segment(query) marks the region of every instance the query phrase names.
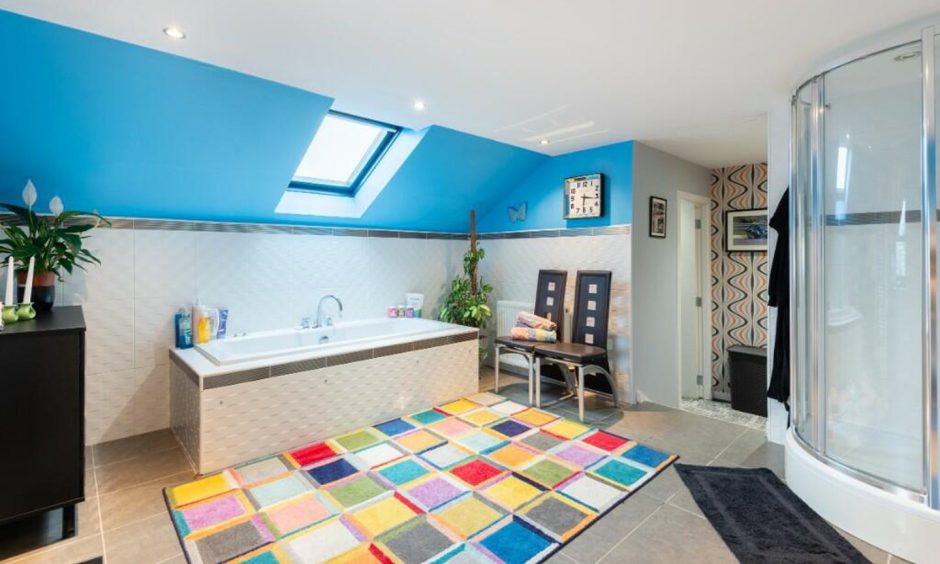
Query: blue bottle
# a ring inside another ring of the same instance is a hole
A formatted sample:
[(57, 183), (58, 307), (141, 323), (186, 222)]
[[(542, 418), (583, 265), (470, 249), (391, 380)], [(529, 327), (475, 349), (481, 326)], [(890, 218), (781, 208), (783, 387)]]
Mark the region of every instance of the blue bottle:
[(175, 315), (175, 335), (176, 347), (182, 349), (190, 348), (193, 346), (192, 337), (192, 321), (191, 314), (182, 307)]

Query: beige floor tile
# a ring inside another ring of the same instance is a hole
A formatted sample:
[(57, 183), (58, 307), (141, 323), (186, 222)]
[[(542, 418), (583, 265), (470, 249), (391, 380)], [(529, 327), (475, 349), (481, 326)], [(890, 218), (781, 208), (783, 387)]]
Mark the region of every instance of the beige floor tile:
[(656, 441), (669, 447), (672, 451), (701, 455), (707, 458), (706, 463), (712, 460), (725, 450), (744, 433), (749, 430), (745, 427), (716, 420), (700, 417), (700, 420), (682, 421), (678, 423), (671, 429), (655, 436)]
[(109, 564), (137, 564), (145, 562), (154, 563), (173, 558), (182, 554), (179, 542), (169, 516), (165, 514), (157, 515), (113, 530), (105, 531), (104, 536), (107, 552), (106, 559)]
[(101, 535), (94, 535), (89, 537), (69, 539), (42, 549), (17, 557), (8, 561), (11, 564), (69, 564), (83, 562), (103, 555), (103, 548)]
[(668, 503), (679, 508), (694, 514), (703, 518), (705, 517), (703, 513), (695, 501), (690, 491), (683, 484), (670, 498)]
[(183, 453), (179, 448), (159, 451), (145, 456), (136, 456), (122, 461), (96, 467), (99, 495), (144, 483), (184, 472), (193, 472)]
[(155, 515), (166, 515), (167, 511), (163, 494), (163, 488), (193, 480), (192, 472), (183, 472), (161, 479), (116, 491), (102, 494), (99, 499), (99, 503), (102, 510), (102, 524), (106, 531), (127, 525)]
[(163, 450), (180, 448), (175, 437), (169, 429), (161, 430), (108, 442), (94, 445), (94, 462), (96, 467), (146, 455), (150, 455)]
[(76, 538), (83, 538), (95, 535), (99, 535), (101, 530), (100, 511), (99, 501), (97, 497), (92, 497), (81, 503), (76, 506), (76, 516), (77, 520), (76, 527)]
[(743, 467), (763, 467), (771, 469), (780, 478), (785, 480), (785, 465), (784, 456), (785, 450), (782, 445), (771, 443), (765, 443), (759, 447), (739, 465)]
[(661, 502), (637, 492), (592, 525), (562, 549), (561, 553), (582, 564), (590, 564), (599, 560), (628, 534), (660, 507)]
[(649, 563), (706, 562), (710, 564), (736, 563), (737, 560), (708, 521), (669, 505), (663, 505), (642, 524), (600, 561), (607, 563), (638, 562)]
[(713, 460), (710, 464), (714, 466), (724, 466), (731, 467), (738, 466), (767, 442), (765, 432), (749, 429), (736, 439)]

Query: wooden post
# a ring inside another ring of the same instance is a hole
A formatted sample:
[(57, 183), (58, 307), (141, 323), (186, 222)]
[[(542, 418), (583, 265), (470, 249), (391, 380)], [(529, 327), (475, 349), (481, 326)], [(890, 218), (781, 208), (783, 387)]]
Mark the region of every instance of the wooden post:
[[(469, 221), (470, 225), (470, 249), (472, 253), (475, 253), (477, 249), (477, 241), (475, 227), (475, 211), (471, 208)], [(477, 267), (475, 262), (471, 274), (471, 294), (475, 296), (477, 293)]]

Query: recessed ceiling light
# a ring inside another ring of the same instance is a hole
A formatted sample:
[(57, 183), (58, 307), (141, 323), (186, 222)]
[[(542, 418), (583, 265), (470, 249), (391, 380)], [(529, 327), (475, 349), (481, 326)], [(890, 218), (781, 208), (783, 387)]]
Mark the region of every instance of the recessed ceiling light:
[(416, 100), (413, 104), (413, 107), (415, 111), (423, 111), (426, 109), (426, 105), (424, 101), (420, 100)]
[(542, 139), (538, 141), (540, 145), (547, 145), (551, 142), (547, 139)]
[(186, 39), (186, 34), (183, 30), (179, 28), (174, 26), (170, 26), (163, 29), (163, 33), (169, 37), (176, 40)]

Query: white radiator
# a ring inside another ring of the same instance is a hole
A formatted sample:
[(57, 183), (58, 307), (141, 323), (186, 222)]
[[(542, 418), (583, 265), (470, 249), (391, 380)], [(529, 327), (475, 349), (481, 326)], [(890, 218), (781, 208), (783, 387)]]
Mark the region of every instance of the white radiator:
[[(498, 336), (508, 336), (515, 323), (517, 313), (521, 311), (533, 312), (535, 304), (526, 302), (499, 300), (496, 307), (496, 328)], [(518, 368), (524, 372), (528, 369), (523, 357), (512, 353), (511, 355), (501, 356), (500, 361), (503, 367), (510, 366)]]

